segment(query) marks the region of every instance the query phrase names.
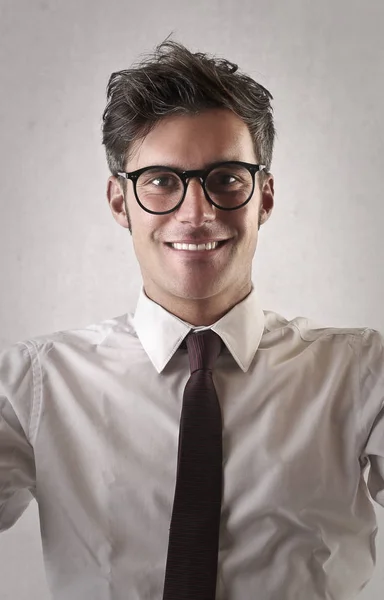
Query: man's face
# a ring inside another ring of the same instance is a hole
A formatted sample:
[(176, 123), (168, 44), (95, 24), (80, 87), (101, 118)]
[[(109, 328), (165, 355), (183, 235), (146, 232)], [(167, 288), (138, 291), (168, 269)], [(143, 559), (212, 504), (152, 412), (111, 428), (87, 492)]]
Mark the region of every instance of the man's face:
[[(242, 208), (232, 211), (223, 211), (211, 205), (206, 199), (199, 180), (195, 178), (189, 180), (188, 190), (183, 203), (176, 211), (165, 215), (153, 215), (146, 212), (140, 207), (135, 199), (132, 182), (127, 182), (126, 200), (128, 211), (128, 218), (118, 197), (121, 183), (112, 178), (108, 190), (108, 196), (115, 217), (121, 225), (131, 228), (134, 247), (142, 275), (144, 288), (148, 296), (168, 309), (181, 301), (197, 302), (201, 300), (213, 302), (228, 308), (247, 295), (251, 288), (251, 275), (252, 261), (257, 244), (259, 223), (264, 223), (270, 215), (273, 205), (273, 180), (270, 175), (260, 191), (259, 180), (260, 175), (256, 175), (255, 191), (249, 203)], [(251, 163), (257, 163), (250, 133), (243, 121), (227, 109), (211, 109), (197, 115), (180, 115), (163, 118), (146, 137), (135, 144), (126, 168), (128, 172), (152, 165), (170, 166), (181, 170), (204, 169), (214, 162), (235, 160)], [(198, 243), (225, 239), (216, 249), (201, 251), (173, 249), (169, 242)]]

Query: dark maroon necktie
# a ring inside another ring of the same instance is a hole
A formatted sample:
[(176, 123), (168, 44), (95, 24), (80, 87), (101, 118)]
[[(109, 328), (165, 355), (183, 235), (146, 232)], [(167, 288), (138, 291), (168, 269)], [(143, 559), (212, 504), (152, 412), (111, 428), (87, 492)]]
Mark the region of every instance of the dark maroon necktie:
[(170, 528), (163, 600), (215, 600), (222, 490), (222, 427), (221, 412), (212, 377), (212, 371), (221, 349), (221, 338), (211, 330), (206, 330), (200, 333), (190, 333), (186, 338), (191, 374), (184, 391), (180, 424), (177, 473), (173, 509)]

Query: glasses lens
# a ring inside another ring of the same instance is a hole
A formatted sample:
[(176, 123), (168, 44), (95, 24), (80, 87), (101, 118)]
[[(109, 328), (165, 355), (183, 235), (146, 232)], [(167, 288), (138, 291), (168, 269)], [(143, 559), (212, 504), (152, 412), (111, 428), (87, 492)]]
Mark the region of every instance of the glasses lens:
[(251, 174), (245, 167), (232, 163), (228, 163), (224, 165), (219, 166), (210, 172), (206, 180), (206, 189), (211, 199), (216, 204), (225, 208), (235, 208), (245, 203), (250, 197), (253, 191), (253, 178)]
[(184, 188), (183, 184), (179, 176), (175, 173), (164, 168), (153, 168), (146, 171), (139, 176), (136, 187), (138, 198), (145, 208), (155, 212), (165, 212), (174, 208), (179, 202), (183, 196)]

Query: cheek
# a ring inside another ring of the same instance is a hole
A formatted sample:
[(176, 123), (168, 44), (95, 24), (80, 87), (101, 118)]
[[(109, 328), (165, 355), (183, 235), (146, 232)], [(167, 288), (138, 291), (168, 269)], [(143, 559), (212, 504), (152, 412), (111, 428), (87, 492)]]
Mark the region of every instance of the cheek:
[(250, 221), (246, 223), (244, 227), (242, 232), (243, 238), (243, 247), (244, 253), (252, 258), (255, 252), (257, 244), (258, 236), (258, 217), (253, 214), (250, 217)]
[(253, 240), (257, 237), (258, 225), (258, 214), (255, 210), (249, 209), (242, 217), (235, 226), (241, 238), (248, 243), (252, 243)]
[(132, 237), (134, 248), (137, 256), (141, 262), (147, 262), (152, 259), (162, 251), (162, 244), (161, 240), (166, 238), (161, 236), (161, 229), (162, 223), (165, 219), (160, 216), (152, 215), (143, 211), (139, 206), (131, 210)]

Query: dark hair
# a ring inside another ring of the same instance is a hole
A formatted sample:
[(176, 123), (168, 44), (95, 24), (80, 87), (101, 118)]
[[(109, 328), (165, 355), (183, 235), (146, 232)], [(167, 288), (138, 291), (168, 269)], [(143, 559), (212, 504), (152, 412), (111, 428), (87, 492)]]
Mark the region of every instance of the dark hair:
[(112, 175), (124, 169), (132, 143), (148, 134), (161, 118), (171, 114), (195, 114), (210, 108), (228, 108), (243, 120), (248, 127), (253, 139), (257, 160), (269, 170), (271, 164), (275, 131), (271, 104), (272, 96), (270, 92), (247, 75), (239, 71), (237, 65), (226, 60), (201, 53), (193, 53), (181, 44), (168, 39), (155, 48), (154, 52), (127, 70), (118, 71), (111, 75), (107, 88), (107, 105), (103, 114), (103, 144), (105, 145), (108, 165)]

